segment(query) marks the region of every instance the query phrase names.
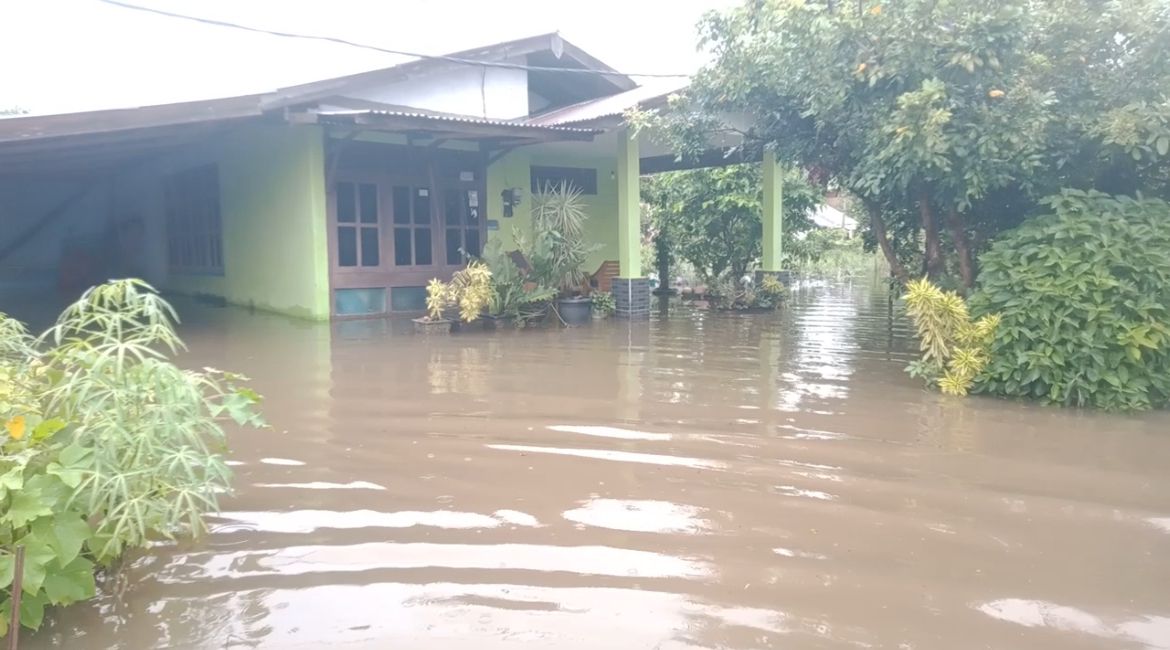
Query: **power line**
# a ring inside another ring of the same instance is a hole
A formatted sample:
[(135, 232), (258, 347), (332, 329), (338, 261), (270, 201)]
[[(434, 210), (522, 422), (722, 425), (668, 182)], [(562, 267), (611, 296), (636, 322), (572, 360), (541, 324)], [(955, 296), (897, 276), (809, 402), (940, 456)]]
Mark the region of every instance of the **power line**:
[(352, 41), (337, 37), (279, 31), (256, 27), (225, 21), (177, 13), (151, 7), (142, 6), (116, 0), (97, 0), (103, 3), (123, 8), (220, 27), (224, 27), (286, 38), (310, 40), (332, 43), (389, 54), (414, 57), (420, 59), (437, 60), (467, 65), (529, 71), (588, 74), (604, 76), (616, 76), (658, 78), (690, 78), (689, 74), (653, 73), (627, 73), (596, 70), (538, 66), (492, 61), (483, 61), (443, 55), (432, 55), (391, 49)]

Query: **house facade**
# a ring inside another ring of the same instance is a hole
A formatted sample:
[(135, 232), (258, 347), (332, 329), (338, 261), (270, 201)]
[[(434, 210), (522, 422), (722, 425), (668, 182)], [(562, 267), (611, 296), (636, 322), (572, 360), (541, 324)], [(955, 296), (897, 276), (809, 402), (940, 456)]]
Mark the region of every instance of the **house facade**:
[(625, 126), (622, 111), (663, 101), (664, 93), (646, 90), (553, 33), (257, 95), (151, 107), (0, 120), (0, 291), (0, 297), (52, 290), (70, 293), (110, 277), (141, 276), (165, 291), (214, 297), (230, 303), (316, 320), (414, 314), (422, 310), (427, 280), (448, 277), (494, 237), (508, 250), (514, 247), (514, 233), (529, 231), (532, 190), (549, 182), (568, 182), (582, 191), (589, 207), (588, 237), (599, 245), (586, 268), (601, 287), (613, 289), (620, 315), (635, 318), (649, 314), (649, 285), (641, 268), (638, 181), (641, 171), (670, 168), (675, 157)]

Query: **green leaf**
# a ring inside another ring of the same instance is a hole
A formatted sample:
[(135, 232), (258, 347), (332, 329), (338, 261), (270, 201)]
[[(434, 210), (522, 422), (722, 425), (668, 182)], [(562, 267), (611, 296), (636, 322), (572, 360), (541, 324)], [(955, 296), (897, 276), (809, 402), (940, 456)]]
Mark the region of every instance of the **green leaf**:
[(44, 592), (49, 602), (56, 605), (65, 605), (92, 597), (96, 591), (93, 563), (83, 557), (76, 557), (62, 568), (54, 566), (47, 575), (43, 584)]
[(8, 511), (0, 518), (0, 522), (6, 522), (17, 528), (23, 527), (29, 522), (39, 517), (52, 514), (52, 509), (40, 501), (38, 492), (31, 490), (22, 490), (13, 493)]
[(56, 554), (49, 545), (30, 533), (16, 543), (25, 547), (22, 581), (22, 591), (26, 594), (35, 594), (40, 591), (45, 578), (47, 565), (55, 559)]
[(1156, 147), (1157, 151), (1160, 156), (1166, 156), (1170, 151), (1170, 136), (1162, 135), (1164, 136), (1159, 137), (1156, 143)]
[(81, 462), (92, 454), (92, 449), (73, 443), (62, 449), (58, 457), (59, 462), (64, 466), (69, 467), (79, 465)]
[(15, 573), (15, 554), (6, 552), (0, 552), (0, 590), (6, 589), (13, 581)]
[(20, 490), (23, 486), (23, 473), (24, 469), (23, 465), (17, 465), (8, 470), (5, 474), (0, 474), (0, 488), (8, 490)]
[(41, 421), (33, 430), (32, 437), (33, 441), (40, 441), (50, 437), (61, 430), (66, 426), (66, 422), (58, 417)]
[(39, 629), (43, 621), (44, 611), (46, 603), (46, 598), (41, 594), (31, 594), (27, 593), (22, 596), (19, 619), (22, 626), (35, 630)]
[(63, 483), (70, 488), (75, 488), (80, 484), (84, 477), (84, 471), (79, 469), (66, 469), (60, 464), (55, 462), (49, 464), (46, 468), (47, 475), (56, 476)]
[(71, 562), (77, 557), (85, 543), (92, 537), (92, 532), (89, 526), (79, 514), (64, 514), (53, 519), (53, 532), (55, 539), (55, 545), (58, 556), (58, 561), (63, 564), (67, 564)]

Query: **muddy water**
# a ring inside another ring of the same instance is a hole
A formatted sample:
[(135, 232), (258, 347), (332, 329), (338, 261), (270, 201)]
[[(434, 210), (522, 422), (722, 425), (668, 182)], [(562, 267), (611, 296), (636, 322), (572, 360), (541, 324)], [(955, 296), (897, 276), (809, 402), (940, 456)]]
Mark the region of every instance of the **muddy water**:
[(734, 317), (682, 312), (647, 324), (604, 323), (568, 332), (477, 333), (425, 340), (373, 322), (323, 328), (230, 310), (187, 310), (188, 363), (234, 368), (250, 374), (266, 397), (272, 432), (233, 432), (238, 494), (226, 502), (215, 534), (198, 546), (161, 546), (133, 561), (125, 593), (65, 611), (27, 647), (130, 648), (913, 648), (1170, 648), (1170, 415), (1123, 416), (1078, 413), (981, 399), (953, 400), (924, 392), (901, 372), (912, 350), (905, 325), (889, 316), (885, 294), (863, 285), (803, 288), (780, 316)]

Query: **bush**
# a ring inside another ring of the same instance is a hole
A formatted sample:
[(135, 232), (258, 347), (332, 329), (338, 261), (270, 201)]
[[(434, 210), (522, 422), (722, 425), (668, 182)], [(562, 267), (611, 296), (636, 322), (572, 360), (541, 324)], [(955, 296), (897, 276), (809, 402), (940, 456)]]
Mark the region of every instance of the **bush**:
[(905, 297), (907, 312), (916, 327), (923, 359), (910, 363), (906, 369), (911, 376), (921, 378), (930, 386), (936, 386), (944, 393), (952, 395), (967, 395), (975, 379), (989, 363), (989, 349), (1000, 320), (999, 315), (987, 314), (977, 320), (971, 318), (967, 305), (957, 293), (940, 289), (925, 278), (908, 283)]
[(974, 313), (999, 313), (1002, 319), (991, 349), (991, 362), (977, 382), (976, 390), (999, 395), (1028, 397), (1052, 403), (1117, 410), (1134, 410), (1166, 406), (1170, 397), (1170, 204), (1159, 200), (1122, 197), (1068, 190), (1044, 201), (1053, 213), (1031, 220), (1000, 238), (982, 258), (981, 287), (971, 302)]
[(260, 397), (237, 384), (244, 378), (210, 369), (199, 372), (181, 370), (166, 357), (183, 346), (173, 327), (174, 311), (148, 285), (136, 280), (121, 280), (89, 290), (40, 339), (34, 340), (19, 323), (0, 313), (0, 510), (0, 636), (5, 634), (12, 606), (9, 587), (15, 582), (14, 549), (25, 547), (20, 620), (25, 627), (39, 628), (46, 605), (64, 605), (94, 596), (94, 567), (116, 563), (125, 550), (147, 546), (152, 540), (204, 532), (203, 515), (217, 510), (217, 496), (229, 489), (230, 471), (220, 454), (226, 438), (219, 419), (229, 416), (239, 424), (263, 425), (253, 408)]

